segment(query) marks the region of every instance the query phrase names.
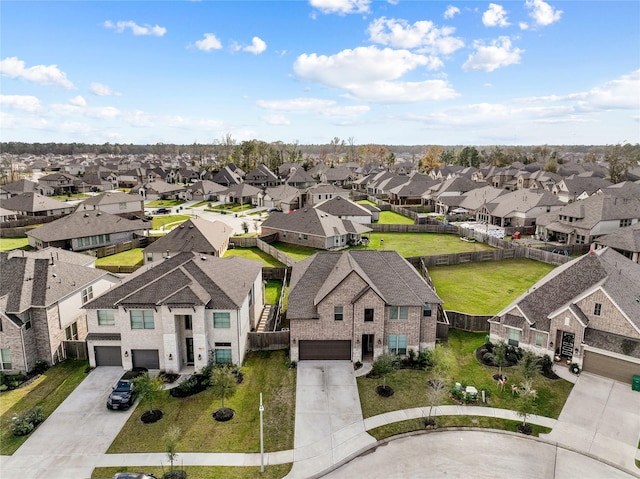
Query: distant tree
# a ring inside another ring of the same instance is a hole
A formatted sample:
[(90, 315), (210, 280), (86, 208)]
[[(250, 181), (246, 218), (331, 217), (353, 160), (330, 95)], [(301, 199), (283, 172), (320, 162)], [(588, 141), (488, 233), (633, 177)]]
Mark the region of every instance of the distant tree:
[(608, 146), (605, 155), (605, 159), (608, 164), (609, 172), (609, 176), (612, 183), (619, 183), (626, 180), (629, 169), (637, 166), (640, 160), (640, 144), (632, 145), (627, 143)]
[(558, 164), (556, 160), (552, 159), (546, 164), (544, 171), (552, 173), (557, 173), (558, 168)]
[(443, 151), (443, 147), (439, 146), (429, 146), (425, 151), (421, 159), (420, 164), (420, 171), (428, 173), (432, 170), (441, 166), (440, 157)]
[(447, 165), (451, 165), (454, 164), (456, 159), (454, 150), (452, 149), (446, 149), (441, 152), (439, 159), (440, 163)]
[(465, 167), (473, 167), (478, 168), (480, 165), (480, 156), (478, 150), (474, 147), (465, 146), (458, 154), (457, 163), (458, 164)]

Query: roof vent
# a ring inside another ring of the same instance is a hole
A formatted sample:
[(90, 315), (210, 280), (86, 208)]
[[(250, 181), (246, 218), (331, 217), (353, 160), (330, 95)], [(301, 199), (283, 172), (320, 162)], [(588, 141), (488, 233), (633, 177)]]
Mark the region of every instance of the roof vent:
[(202, 255), (200, 259), (204, 261), (207, 259), (206, 256)]
[(86, 213), (84, 215), (85, 219), (87, 217), (89, 217), (89, 215), (90, 214)]

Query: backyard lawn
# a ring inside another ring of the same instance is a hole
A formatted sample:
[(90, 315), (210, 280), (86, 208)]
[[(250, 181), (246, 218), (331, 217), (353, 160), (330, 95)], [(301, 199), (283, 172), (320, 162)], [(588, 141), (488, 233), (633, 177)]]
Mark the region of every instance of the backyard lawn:
[(29, 245), (27, 237), (9, 238), (0, 237), (0, 251), (9, 251), (19, 249), (28, 250), (32, 248)]
[(282, 293), (282, 282), (277, 280), (267, 280), (265, 287), (265, 304), (269, 304), (274, 305), (278, 304), (278, 302)]
[(212, 417), (212, 413), (221, 407), (221, 399), (215, 396), (210, 389), (186, 398), (173, 398), (166, 390), (152, 406), (162, 410), (165, 416), (154, 424), (143, 424), (139, 417), (149, 408), (147, 404), (139, 404), (109, 449), (108, 453), (164, 452), (165, 448), (162, 437), (168, 428), (175, 425), (182, 431), (182, 437), (178, 444), (178, 451), (189, 452), (260, 452), (258, 397), (263, 392), (265, 452), (293, 449), (295, 405), (296, 369), (289, 369), (284, 351), (249, 353), (242, 368), (244, 379), (234, 396), (225, 400), (225, 406), (235, 410), (235, 417), (229, 422), (217, 422)]
[(89, 364), (85, 361), (77, 361), (67, 360), (50, 368), (29, 385), (2, 393), (0, 403), (0, 455), (12, 455), (26, 440), (30, 436), (13, 436), (10, 428), (11, 418), (27, 410), (37, 406), (41, 407), (45, 416), (49, 416), (82, 381), (86, 377), (85, 370)]
[(168, 215), (164, 216), (153, 216), (152, 230), (169, 230), (178, 225), (186, 221), (192, 217), (191, 215)]
[[(451, 329), (445, 347), (450, 348), (456, 360), (448, 374), (447, 389), (451, 389), (457, 381), (463, 386), (468, 385), (476, 387), (478, 391), (485, 390), (488, 395), (487, 406), (508, 409), (515, 409), (515, 398), (509, 390), (511, 384), (521, 385), (522, 379), (513, 367), (503, 368), (503, 373), (509, 378), (504, 391), (499, 390), (493, 376), (499, 369), (482, 365), (475, 357), (475, 350), (484, 343), (485, 333), (474, 333)], [(426, 389), (428, 373), (422, 370), (400, 369), (386, 376), (386, 384), (392, 387), (395, 392), (393, 396), (386, 398), (379, 396), (375, 390), (376, 386), (382, 383), (382, 379), (372, 379), (365, 377), (357, 377), (359, 394), (364, 417), (370, 417), (387, 412), (406, 408), (425, 407), (425, 414), (428, 408)], [(554, 418), (558, 417), (572, 387), (572, 383), (561, 379), (551, 380), (539, 374), (534, 378), (533, 387), (537, 392), (537, 405), (536, 414)], [(442, 404), (456, 404), (451, 398), (447, 397)], [(479, 401), (478, 406), (484, 405)]]
[(229, 249), (225, 252), (224, 257), (234, 256), (238, 256), (246, 258), (263, 262), (263, 266), (268, 267), (283, 267), (284, 265), (276, 259), (256, 247), (250, 248), (237, 248)]
[(173, 200), (164, 199), (166, 200), (156, 200), (145, 203), (144, 207), (151, 208), (156, 208), (163, 207), (168, 208), (172, 207), (179, 206), (185, 203), (185, 201), (172, 199)]
[(379, 214), (379, 220), (376, 222), (379, 224), (413, 224), (416, 222), (412, 218), (402, 215), (393, 211), (381, 211)]
[(135, 248), (130, 250), (96, 259), (96, 266), (134, 266), (143, 264), (143, 248)]
[(553, 265), (523, 258), (498, 261), (489, 261), (459, 265), (430, 267), (429, 272), (438, 295), (444, 302), (444, 309), (479, 315), (494, 315), (513, 301), (549, 272), (554, 269)]

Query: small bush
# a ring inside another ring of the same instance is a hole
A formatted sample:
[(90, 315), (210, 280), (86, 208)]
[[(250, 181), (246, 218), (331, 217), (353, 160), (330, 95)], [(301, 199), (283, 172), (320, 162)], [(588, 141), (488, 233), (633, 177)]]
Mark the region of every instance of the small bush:
[(169, 393), (172, 397), (181, 398), (188, 397), (203, 391), (206, 390), (210, 383), (208, 377), (200, 373), (196, 373), (183, 382), (177, 387), (170, 389)]
[(37, 360), (33, 371), (34, 374), (41, 374), (45, 372), (51, 366), (45, 361), (41, 360)]
[(35, 407), (24, 412), (18, 416), (12, 418), (11, 430), (14, 436), (23, 436), (27, 435), (34, 430), (37, 425), (44, 421), (45, 417), (40, 407)]

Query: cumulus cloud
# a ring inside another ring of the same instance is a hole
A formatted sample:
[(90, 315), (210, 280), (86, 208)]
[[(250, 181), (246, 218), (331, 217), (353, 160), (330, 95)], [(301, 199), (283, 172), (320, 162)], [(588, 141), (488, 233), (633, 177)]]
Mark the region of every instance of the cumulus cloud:
[(529, 16), (533, 19), (537, 26), (547, 26), (560, 20), (563, 11), (556, 9), (544, 1), (542, 0), (527, 0), (525, 4), (526, 8), (530, 11)]
[(432, 21), (418, 21), (411, 25), (404, 20), (382, 17), (373, 21), (368, 27), (368, 31), (371, 41), (379, 44), (392, 46), (396, 48), (413, 49), (418, 49), (422, 52), (428, 52), (436, 55), (441, 54), (448, 55), (464, 46), (464, 42), (458, 38), (454, 37), (455, 27), (437, 27)]
[(0, 104), (4, 108), (8, 108), (31, 113), (37, 112), (42, 110), (42, 106), (38, 98), (34, 96), (24, 95), (0, 95)]
[(205, 33), (204, 38), (195, 42), (195, 47), (201, 51), (205, 51), (218, 50), (222, 48), (222, 45), (214, 33)]
[(460, 14), (460, 9), (457, 7), (449, 5), (445, 11), (444, 14), (444, 18), (446, 19), (450, 19), (454, 17), (455, 15)]
[(499, 68), (514, 64), (520, 63), (521, 54), (525, 51), (512, 46), (510, 37), (502, 36), (494, 40), (488, 45), (481, 41), (474, 41), (475, 52), (469, 55), (467, 60), (462, 67), (463, 71), (478, 70), (483, 70), (487, 72), (491, 72)]
[(288, 119), (283, 115), (267, 115), (269, 116), (265, 116), (261, 117), (261, 120), (270, 125), (279, 126), (286, 126), (291, 124), (291, 121)]
[(75, 97), (70, 99), (69, 102), (72, 105), (80, 107), (85, 107), (87, 104), (86, 100), (81, 96), (77, 96)]
[(90, 85), (89, 89), (91, 93), (97, 96), (121, 96), (121, 93), (115, 92), (108, 86), (100, 83), (95, 82)]
[(371, 0), (310, 0), (309, 2), (311, 6), (315, 8), (324, 14), (331, 14), (336, 13), (340, 15), (359, 13), (368, 13)]
[(26, 69), (24, 61), (20, 60), (16, 57), (8, 57), (0, 61), (0, 74), (7, 76), (13, 79), (23, 79), (27, 81), (41, 85), (56, 85), (68, 89), (74, 89), (73, 83), (67, 79), (66, 73), (60, 71), (56, 65), (37, 65)]
[(267, 44), (263, 40), (256, 36), (252, 37), (252, 44), (243, 48), (243, 51), (247, 52), (252, 53), (256, 55), (263, 53), (267, 48)]
[(285, 111), (317, 111), (322, 110), (334, 105), (337, 103), (333, 100), (329, 100), (312, 98), (294, 98), (296, 99), (278, 100), (257, 100), (256, 105), (261, 108), (270, 110)]
[(435, 101), (455, 98), (460, 95), (444, 80), (429, 80), (420, 82), (400, 82), (380, 81), (369, 84), (355, 85), (348, 89), (351, 95), (356, 99), (380, 103), (410, 103), (424, 101)]
[(133, 21), (119, 21), (115, 23), (108, 20), (104, 22), (104, 28), (112, 29), (118, 33), (123, 33), (125, 30), (130, 29), (134, 36), (155, 36), (160, 37), (164, 36), (167, 31), (167, 29), (158, 25), (152, 26), (147, 24), (143, 25), (139, 25)]
[(510, 25), (507, 19), (507, 12), (501, 5), (490, 3), (488, 9), (483, 13), (482, 17), (482, 21), (485, 26), (490, 27), (505, 27)]

